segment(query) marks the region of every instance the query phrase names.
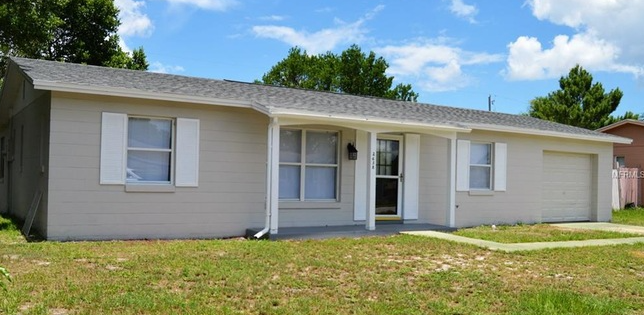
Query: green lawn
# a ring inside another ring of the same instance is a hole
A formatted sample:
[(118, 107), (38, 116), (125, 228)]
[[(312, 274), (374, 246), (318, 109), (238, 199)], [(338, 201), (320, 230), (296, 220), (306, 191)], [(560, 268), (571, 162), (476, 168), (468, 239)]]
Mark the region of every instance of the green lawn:
[(6, 292), (0, 292), (0, 314), (637, 314), (644, 310), (644, 244), (560, 249), (515, 253), (494, 252), (476, 247), (429, 238), (407, 235), (307, 241), (256, 241), (234, 240), (77, 242), (24, 242), (15, 228), (0, 218), (0, 266), (7, 267), (13, 278)]
[(530, 225), (520, 224), (516, 225), (482, 226), (457, 230), (454, 234), (466, 237), (480, 239), (502, 243), (517, 243), (540, 242), (568, 241), (579, 240), (639, 237), (642, 235), (607, 231), (568, 229), (556, 227), (547, 224), (536, 224)]
[(644, 226), (644, 208), (632, 208), (634, 209), (614, 210), (613, 213), (612, 222), (615, 223), (633, 225)]

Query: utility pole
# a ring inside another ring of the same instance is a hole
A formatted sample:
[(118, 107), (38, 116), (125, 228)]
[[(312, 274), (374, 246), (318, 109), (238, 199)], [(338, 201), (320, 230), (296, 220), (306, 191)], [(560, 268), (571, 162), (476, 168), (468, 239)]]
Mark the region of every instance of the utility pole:
[(488, 96), (488, 111), (492, 111), (492, 106), (494, 103), (494, 99), (493, 101), (490, 93)]

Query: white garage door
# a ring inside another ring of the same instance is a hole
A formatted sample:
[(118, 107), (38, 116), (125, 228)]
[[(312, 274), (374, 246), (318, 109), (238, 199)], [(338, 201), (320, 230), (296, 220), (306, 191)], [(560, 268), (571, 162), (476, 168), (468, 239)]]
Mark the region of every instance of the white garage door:
[(543, 222), (581, 221), (590, 220), (591, 196), (591, 182), (592, 176), (591, 159), (590, 155), (558, 152), (544, 152), (543, 160), (542, 217)]

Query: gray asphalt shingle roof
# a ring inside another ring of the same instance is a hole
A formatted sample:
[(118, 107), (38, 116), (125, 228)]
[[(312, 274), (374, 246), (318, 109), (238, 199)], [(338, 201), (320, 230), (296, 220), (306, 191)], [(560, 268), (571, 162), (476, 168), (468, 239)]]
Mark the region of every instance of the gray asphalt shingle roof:
[(81, 88), (106, 89), (115, 89), (139, 92), (221, 99), (248, 103), (265, 112), (282, 112), (295, 111), (299, 113), (333, 116), (353, 117), (363, 119), (382, 119), (401, 122), (482, 129), (497, 126), (567, 134), (581, 136), (588, 136), (610, 140), (616, 137), (594, 131), (551, 122), (525, 116), (427, 104), (398, 101), (378, 98), (271, 86), (256, 84), (138, 71), (12, 57), (11, 60), (35, 83), (50, 83), (72, 85)]

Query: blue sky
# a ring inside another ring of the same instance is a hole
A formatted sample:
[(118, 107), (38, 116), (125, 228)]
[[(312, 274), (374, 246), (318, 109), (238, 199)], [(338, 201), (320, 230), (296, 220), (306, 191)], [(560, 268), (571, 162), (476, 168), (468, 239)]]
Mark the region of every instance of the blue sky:
[(128, 49), (144, 46), (152, 71), (202, 77), (246, 81), (258, 79), (286, 55), (291, 46), (300, 46), (312, 55), (329, 51), (339, 53), (355, 43), (365, 51), (373, 51), (390, 62), (388, 73), (396, 78), (397, 82), (410, 83), (420, 95), (419, 102), (487, 110), (489, 94), (494, 101), (493, 110), (508, 113), (525, 113), (531, 99), (558, 89), (558, 79), (577, 63), (581, 65), (609, 90), (618, 87), (625, 93), (616, 115), (628, 110), (644, 114), (644, 20), (640, 17), (644, 9), (644, 0), (532, 0), (522, 1), (500, 0), (489, 1), (461, 0), (400, 0), (396, 1), (336, 0), (114, 0), (120, 9), (122, 46)]

